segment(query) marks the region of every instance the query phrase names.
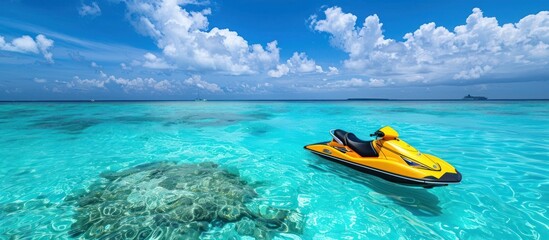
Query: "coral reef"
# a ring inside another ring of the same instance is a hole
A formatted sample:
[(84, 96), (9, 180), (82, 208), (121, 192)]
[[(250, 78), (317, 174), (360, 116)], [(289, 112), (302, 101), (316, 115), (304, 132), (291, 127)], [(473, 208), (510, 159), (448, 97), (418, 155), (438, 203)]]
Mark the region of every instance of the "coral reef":
[(188, 164), (178, 164), (171, 162), (157, 162), (138, 166), (117, 172), (106, 172), (101, 174), (102, 179), (90, 186), (88, 190), (68, 196), (64, 201), (75, 206), (75, 220), (69, 232), (70, 236), (91, 239), (103, 238), (116, 239), (125, 239), (136, 238), (140, 239), (157, 238), (197, 239), (206, 236), (220, 235), (228, 227), (239, 236), (248, 236), (260, 239), (270, 239), (278, 233), (286, 232), (296, 234), (301, 233), (303, 226), (302, 216), (297, 211), (280, 209), (264, 205), (254, 206), (253, 200), (257, 195), (254, 189), (236, 175), (220, 168), (214, 163)]

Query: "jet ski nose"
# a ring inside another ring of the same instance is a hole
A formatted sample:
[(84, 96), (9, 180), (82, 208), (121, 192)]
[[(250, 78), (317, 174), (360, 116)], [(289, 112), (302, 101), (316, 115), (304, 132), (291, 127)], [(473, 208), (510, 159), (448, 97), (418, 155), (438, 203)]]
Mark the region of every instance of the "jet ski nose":
[(439, 178), (438, 179), (434, 177), (430, 176), (426, 177), (425, 179), (431, 182), (444, 183), (457, 183), (461, 182), (462, 178), (462, 176), (460, 172), (456, 170), (456, 173), (452, 173), (448, 172), (444, 174)]

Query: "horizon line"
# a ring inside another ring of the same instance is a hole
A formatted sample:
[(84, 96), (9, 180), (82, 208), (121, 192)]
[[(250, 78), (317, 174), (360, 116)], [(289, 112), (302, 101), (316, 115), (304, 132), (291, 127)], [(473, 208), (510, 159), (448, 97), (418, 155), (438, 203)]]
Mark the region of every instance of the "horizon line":
[[(501, 101), (549, 101), (549, 98), (508, 98), (510, 99), (503, 98), (495, 99), (477, 100), (455, 99), (400, 99), (378, 98), (349, 98), (345, 99), (214, 99), (198, 102), (214, 102), (247, 101), (251, 102), (256, 101), (263, 101), (267, 102), (272, 101), (274, 102), (279, 101), (297, 101), (295, 102), (304, 101), (347, 101), (351, 102), (356, 101), (368, 101), (372, 102), (387, 101), (448, 101), (471, 102)], [(167, 100), (159, 99), (123, 99), (119, 100), (113, 99), (82, 99), (72, 100), (68, 99), (54, 100), (37, 100), (28, 99), (24, 100), (0, 100), (0, 103), (33, 102), (87, 102), (91, 103), (96, 102), (195, 102), (195, 99), (165, 99)]]

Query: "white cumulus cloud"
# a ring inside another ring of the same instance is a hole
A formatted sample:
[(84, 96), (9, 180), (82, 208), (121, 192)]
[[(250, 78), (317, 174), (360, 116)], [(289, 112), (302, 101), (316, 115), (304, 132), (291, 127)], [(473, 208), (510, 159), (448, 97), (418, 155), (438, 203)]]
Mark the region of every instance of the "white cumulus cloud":
[(269, 69), (268, 74), (270, 77), (277, 78), (281, 77), (288, 74), (290, 70), (288, 66), (285, 64), (280, 64), (278, 65), (277, 65), (276, 69), (270, 70)]
[(53, 63), (53, 54), (49, 51), (52, 46), (53, 48), (54, 41), (48, 38), (41, 34), (38, 34), (35, 39), (27, 35), (22, 36), (14, 39), (10, 42), (6, 42), (3, 36), (0, 36), (0, 50), (15, 52), (23, 53), (27, 53), (42, 54), (43, 56), (48, 62)]
[(82, 3), (82, 5), (78, 10), (79, 14), (82, 16), (92, 16), (92, 17), (101, 15), (101, 10), (97, 3), (95, 2), (93, 2), (89, 5), (85, 5), (87, 4)]
[(482, 67), (477, 65), (474, 68), (466, 70), (461, 71), (453, 76), (453, 79), (462, 79), (466, 80), (471, 79), (475, 79), (479, 78), (483, 75), (489, 72), (492, 68), (491, 66), (487, 65), (486, 65)]
[(212, 11), (208, 8), (192, 11), (185, 8), (191, 4), (193, 9), (203, 8), (204, 1), (173, 0), (154, 1), (150, 0), (129, 0), (125, 2), (130, 20), (139, 32), (154, 39), (157, 45), (162, 51), (166, 61), (185, 70), (194, 70), (198, 71), (205, 70), (235, 75), (255, 73), (275, 67), (279, 60), (279, 51), (276, 41), (270, 42), (264, 47), (258, 44), (250, 44), (235, 31), (214, 27), (208, 30), (209, 23), (207, 17)]
[(100, 78), (82, 78), (79, 76), (74, 76), (72, 81), (64, 83), (67, 88), (84, 90), (88, 90), (96, 88), (107, 89), (109, 85), (116, 85), (122, 88), (126, 92), (152, 91), (161, 92), (172, 92), (180, 89), (181, 85), (179, 82), (166, 80), (157, 80), (153, 78), (141, 78), (143, 77), (129, 78), (117, 77), (113, 75), (109, 75), (100, 70), (99, 72)]
[[(345, 67), (373, 79), (391, 79), (391, 83), (420, 83), (427, 84), (447, 82), (488, 81), (521, 77), (526, 80), (530, 77), (548, 76), (549, 72), (549, 12), (545, 11), (526, 16), (517, 23), (499, 24), (496, 18), (484, 16), (480, 9), (475, 8), (467, 18), (465, 25), (456, 26), (452, 31), (442, 26), (438, 26), (433, 22), (421, 25), (417, 30), (404, 36), (404, 41), (384, 38), (381, 21), (377, 15), (368, 16), (361, 25), (356, 25), (357, 17), (350, 13), (345, 13), (340, 7), (332, 7), (325, 10), (322, 20), (315, 16), (311, 18), (311, 27), (317, 31), (330, 33), (332, 45), (348, 53), (348, 58), (344, 63)], [(371, 85), (380, 85), (377, 80)]]
[(386, 81), (381, 79), (379, 79), (371, 78), (370, 80), (369, 78), (368, 84), (369, 86), (374, 87), (382, 87), (388, 85)]
[(378, 87), (383, 87), (391, 84), (390, 82), (385, 80), (381, 79), (370, 78), (369, 80), (364, 80), (361, 78), (350, 78), (352, 79), (347, 79), (331, 81), (327, 80), (322, 81), (321, 84), (317, 84), (312, 88), (321, 89), (338, 89), (349, 88)]
[(328, 66), (329, 72), (327, 74), (328, 76), (335, 75), (339, 74), (339, 69), (335, 67), (331, 66), (329, 68)]
[(155, 69), (170, 69), (175, 67), (173, 66), (172, 66), (165, 61), (164, 59), (160, 58), (155, 55), (151, 53), (147, 53), (144, 55), (145, 61), (143, 64), (143, 66), (148, 68)]
[(309, 73), (313, 72), (322, 73), (323, 71), (322, 67), (316, 64), (314, 60), (308, 58), (305, 53), (300, 53), (294, 52), (293, 56), (287, 60), (285, 64), (278, 64), (275, 70), (268, 70), (268, 75), (271, 77), (277, 78), (281, 77), (290, 73)]
[(203, 89), (207, 90), (211, 92), (222, 92), (222, 90), (218, 85), (214, 83), (210, 83), (201, 79), (201, 76), (197, 75), (195, 75), (189, 78), (184, 81), (185, 84), (197, 87), (201, 89)]
[(328, 89), (326, 90), (332, 89), (351, 88), (368, 86), (368, 82), (360, 78), (353, 78), (349, 79), (332, 81), (324, 80), (321, 84), (317, 84), (312, 88), (323, 89)]

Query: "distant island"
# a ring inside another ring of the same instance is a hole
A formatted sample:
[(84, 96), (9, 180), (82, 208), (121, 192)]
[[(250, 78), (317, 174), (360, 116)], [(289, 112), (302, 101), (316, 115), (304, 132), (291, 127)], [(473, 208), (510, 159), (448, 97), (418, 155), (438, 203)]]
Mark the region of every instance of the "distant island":
[(487, 98), (483, 96), (471, 96), (469, 93), (466, 97), (465, 95), (462, 100), (487, 100)]
[(351, 101), (388, 101), (391, 99), (383, 98), (349, 98), (346, 100)]

